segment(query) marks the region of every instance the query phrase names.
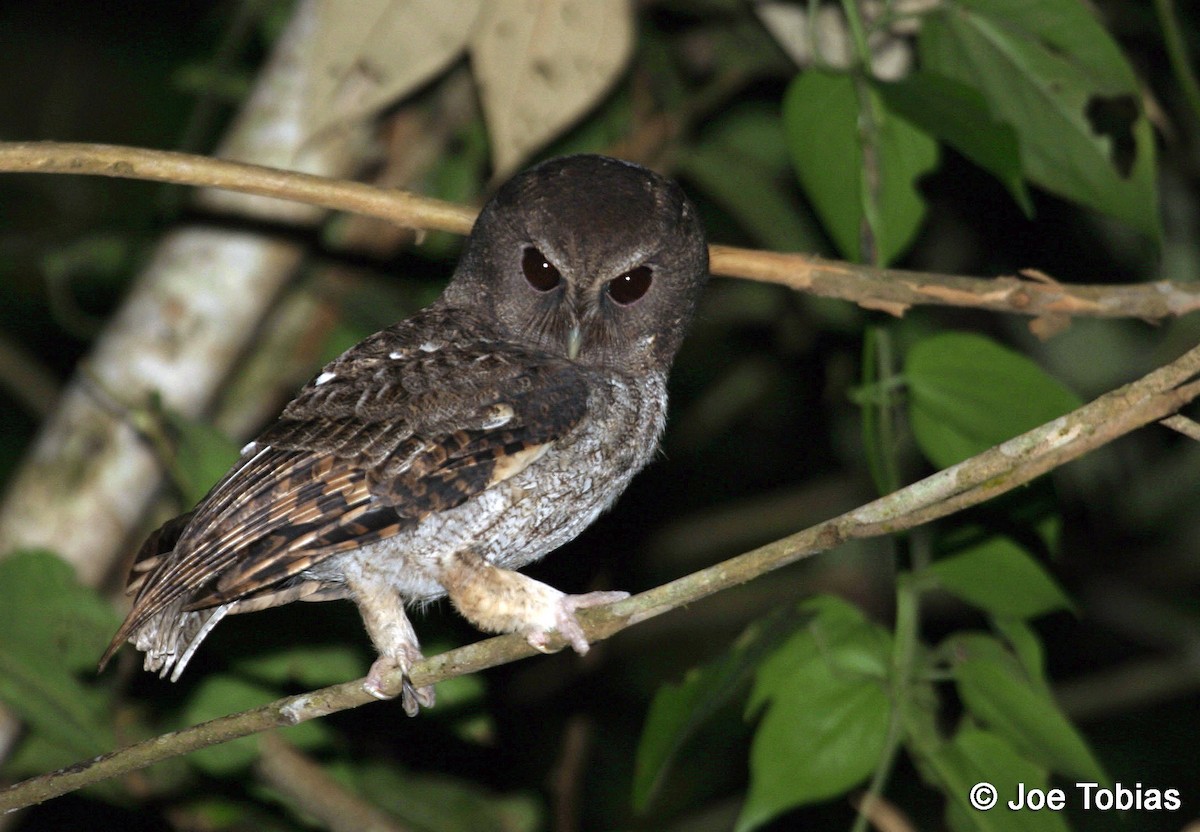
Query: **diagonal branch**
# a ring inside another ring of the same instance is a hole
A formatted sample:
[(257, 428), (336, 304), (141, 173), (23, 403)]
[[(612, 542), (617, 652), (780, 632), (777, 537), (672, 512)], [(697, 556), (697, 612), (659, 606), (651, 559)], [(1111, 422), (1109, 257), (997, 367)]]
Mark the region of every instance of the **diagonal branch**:
[(334, 832), (410, 832), (411, 828), (364, 800), (331, 775), (327, 770), (300, 752), (274, 733), (264, 735), (260, 740), (261, 755), (256, 765), (256, 772), (264, 782), (285, 795), (305, 813), (317, 819), (322, 827)]
[[(798, 254), (762, 251), (714, 245), (710, 249), (712, 274), (780, 284), (815, 295), (845, 300), (899, 316), (914, 305), (956, 306), (1030, 316), (1049, 322), (1076, 317), (1166, 319), (1200, 310), (1200, 283), (1162, 282), (1116, 285), (1067, 285), (1033, 270), (992, 279), (878, 268)], [(408, 227), (466, 233), (474, 222), (474, 209), (393, 189), (381, 189), (365, 184), (180, 153), (107, 145), (42, 142), (0, 143), (0, 172), (70, 173), (150, 180), (217, 188), (285, 199), (381, 218)]]
[[(856, 538), (874, 537), (902, 531), (1004, 493), (1146, 424), (1164, 419), (1200, 395), (1200, 346), (1171, 363), (1072, 412), (896, 492), (797, 533), (604, 608), (582, 612), (580, 617), (589, 641), (603, 640), (626, 628)], [(0, 813), (28, 806), (201, 748), (271, 729), (290, 725), (373, 702), (357, 680), (290, 697), (138, 743), (55, 772), (38, 776), (0, 791)], [(421, 661), (411, 669), (411, 682), (419, 687), (531, 656), (537, 652), (518, 634), (483, 640)]]

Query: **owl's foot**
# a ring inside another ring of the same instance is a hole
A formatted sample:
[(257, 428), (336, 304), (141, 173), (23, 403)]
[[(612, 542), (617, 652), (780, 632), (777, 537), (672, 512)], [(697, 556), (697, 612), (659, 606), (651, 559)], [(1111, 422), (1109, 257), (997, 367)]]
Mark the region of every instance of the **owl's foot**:
[[(553, 610), (556, 630), (572, 647), (580, 655), (586, 654), (590, 648), (589, 643), (576, 615), (577, 610), (610, 604), (631, 597), (627, 591), (599, 591), (577, 595), (563, 595), (555, 602)], [(552, 652), (548, 645), (548, 630), (536, 629), (526, 632), (526, 638), (529, 644), (541, 652)]]
[[(401, 696), (403, 708), (408, 716), (417, 716), (421, 707), (430, 708), (435, 704), (435, 694), (433, 686), (413, 687), (407, 671), (421, 657), (418, 650), (415, 657), (409, 656), (381, 656), (373, 663), (363, 686), (364, 691), (377, 699), (388, 700)], [(399, 687), (387, 681), (398, 669), (402, 675)]]
[(610, 604), (630, 597), (626, 592), (604, 591), (575, 595), (567, 595), (550, 586), (520, 573), (496, 566), (470, 550), (449, 556), (438, 578), (456, 609), (483, 631), (522, 634), (531, 646), (542, 652), (550, 652), (549, 633), (555, 631), (581, 655), (588, 651), (589, 643), (576, 616), (577, 610)]
[[(435, 699), (433, 686), (415, 688), (408, 675), (412, 666), (423, 659), (416, 634), (405, 613), (403, 599), (386, 580), (379, 580), (368, 574), (347, 574), (345, 582), (363, 617), (364, 624), (380, 655), (373, 664), (363, 685), (364, 691), (377, 699), (388, 700), (401, 696), (404, 709), (409, 716), (416, 716), (421, 706), (432, 707)], [(400, 671), (400, 684), (387, 680), (396, 677), (396, 670)]]

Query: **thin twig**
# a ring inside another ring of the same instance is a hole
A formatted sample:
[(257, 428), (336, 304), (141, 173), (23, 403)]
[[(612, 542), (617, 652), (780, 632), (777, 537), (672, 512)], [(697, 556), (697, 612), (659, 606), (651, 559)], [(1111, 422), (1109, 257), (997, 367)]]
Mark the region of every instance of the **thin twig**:
[[(948, 305), (1031, 316), (1040, 321), (1077, 317), (1168, 319), (1200, 310), (1200, 284), (1165, 281), (1120, 285), (1065, 285), (1038, 273), (989, 279), (878, 268), (796, 254), (778, 253), (714, 245), (710, 247), (712, 274), (782, 284), (810, 294), (850, 301), (861, 306), (900, 315), (915, 305)], [(467, 233), (474, 221), (474, 209), (393, 189), (382, 189), (364, 184), (180, 153), (107, 145), (42, 142), (0, 143), (0, 172), (70, 173), (142, 179), (217, 188), (291, 200), (385, 219), (407, 227)]]
[(1200, 441), (1200, 424), (1192, 419), (1180, 414), (1177, 414), (1162, 420), (1162, 424), (1196, 441)]
[(1109, 667), (1054, 685), (1054, 698), (1073, 723), (1084, 723), (1128, 714), (1171, 702), (1182, 702), (1200, 687), (1200, 662), (1195, 651), (1168, 653), (1130, 660), (1114, 667)]
[(60, 394), (59, 384), (53, 373), (34, 355), (17, 342), (0, 334), (0, 387), (5, 389), (24, 406), (29, 413), (39, 418), (47, 416), (52, 410)]
[(285, 795), (304, 811), (312, 815), (330, 832), (408, 832), (409, 828), (355, 794), (329, 775), (325, 769), (290, 745), (274, 732), (263, 734), (260, 740), (261, 755), (256, 765), (256, 771), (268, 784)]
[[(1200, 373), (1200, 346), (1171, 363), (1064, 416), (889, 495), (797, 533), (604, 608), (584, 611), (579, 617), (589, 641), (599, 641), (633, 625), (737, 585), (851, 539), (871, 537), (905, 530), (1011, 490), (1136, 428), (1162, 419), (1200, 395), (1200, 382), (1190, 380)], [(12, 811), (198, 749), (276, 727), (290, 725), (375, 701), (357, 680), (290, 697), (129, 746), (61, 770), (35, 777), (0, 792), (0, 812)], [(419, 662), (410, 670), (412, 684), (419, 687), (531, 656), (537, 652), (518, 634), (487, 639)], [(401, 679), (384, 680), (398, 687)]]
[(893, 803), (881, 796), (872, 796), (869, 802), (866, 795), (851, 798), (851, 802), (855, 809), (867, 817), (874, 829), (880, 832), (915, 832), (916, 828), (905, 814)]
[(593, 746), (593, 726), (589, 717), (584, 714), (575, 714), (567, 723), (563, 732), (559, 757), (551, 774), (550, 787), (553, 797), (553, 832), (575, 832), (581, 828), (583, 786), (587, 778), (587, 762)]

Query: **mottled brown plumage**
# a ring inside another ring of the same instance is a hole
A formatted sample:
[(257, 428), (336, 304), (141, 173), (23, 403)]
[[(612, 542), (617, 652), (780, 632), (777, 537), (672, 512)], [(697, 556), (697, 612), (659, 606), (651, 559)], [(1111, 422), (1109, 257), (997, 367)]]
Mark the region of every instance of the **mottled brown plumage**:
[[(592, 155), (552, 160), (515, 177), (484, 208), (449, 287), (432, 306), (358, 344), (326, 367), (243, 453), (238, 462), (193, 511), (167, 523), (145, 542), (128, 585), (136, 600), (102, 663), (127, 639), (146, 653), (145, 668), (177, 678), (204, 637), (226, 614), (252, 611), (296, 600), (353, 599), (381, 656), (368, 676), (367, 691), (387, 699), (384, 674), (420, 660), (419, 646), (403, 606), (448, 595), (459, 612), (485, 631), (522, 633), (539, 648), (555, 628), (581, 653), (588, 648), (574, 610), (623, 598), (624, 593), (565, 594), (514, 571), (573, 538), (618, 497), (634, 474), (650, 460), (665, 422), (667, 372), (707, 275), (707, 251), (695, 211), (676, 185), (638, 166)], [(402, 691), (409, 714), (433, 701), (432, 691), (405, 684)]]

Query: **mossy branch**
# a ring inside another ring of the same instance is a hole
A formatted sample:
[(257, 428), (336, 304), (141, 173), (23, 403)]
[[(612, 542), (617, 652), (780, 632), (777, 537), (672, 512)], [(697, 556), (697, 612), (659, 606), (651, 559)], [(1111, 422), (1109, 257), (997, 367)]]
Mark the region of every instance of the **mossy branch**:
[[(590, 641), (603, 640), (630, 626), (681, 607), (847, 541), (903, 531), (985, 501), (1006, 492), (1146, 424), (1166, 419), (1200, 395), (1200, 346), (1171, 363), (1072, 412), (893, 493), (797, 533), (637, 595), (609, 607), (581, 612), (581, 622)], [(52, 773), (40, 775), (0, 791), (0, 813), (28, 806), (204, 747), (374, 702), (356, 680), (281, 699), (263, 706), (150, 739)], [(426, 659), (411, 668), (412, 684), (423, 686), (532, 656), (537, 652), (519, 635), (491, 638)]]

